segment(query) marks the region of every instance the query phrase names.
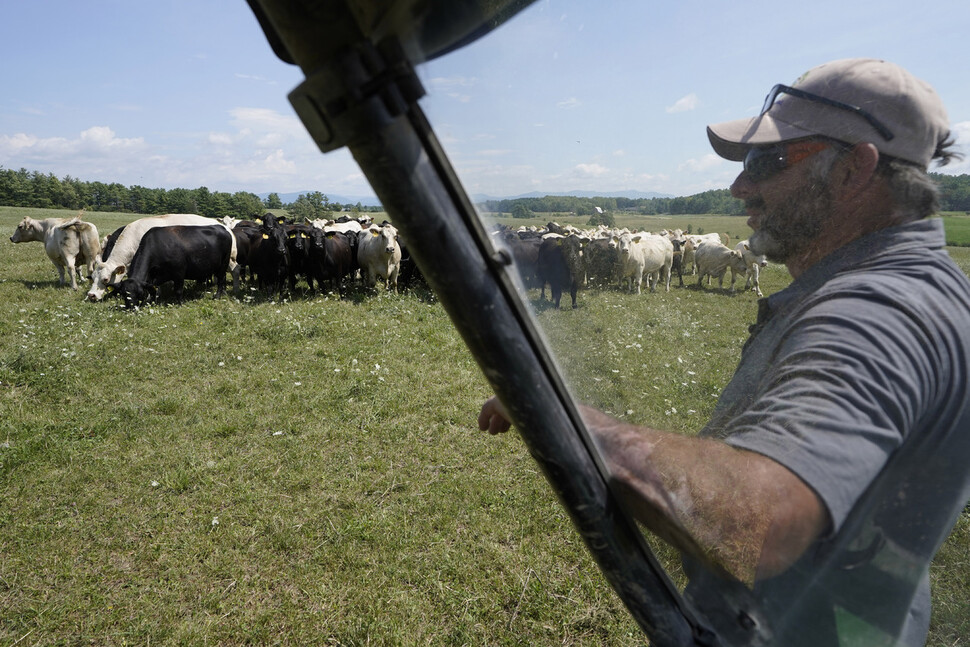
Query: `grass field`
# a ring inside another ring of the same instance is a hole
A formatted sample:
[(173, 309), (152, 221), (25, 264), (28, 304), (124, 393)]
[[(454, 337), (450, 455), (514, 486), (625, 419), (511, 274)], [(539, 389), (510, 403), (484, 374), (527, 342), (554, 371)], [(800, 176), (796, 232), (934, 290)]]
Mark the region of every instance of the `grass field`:
[[(626, 645), (643, 644), (644, 637), (607, 585), (516, 434), (492, 438), (475, 430), (474, 419), (489, 389), (441, 307), (425, 289), (394, 296), (354, 291), (346, 298), (298, 293), (280, 304), (255, 296), (216, 300), (200, 289), (182, 306), (158, 305), (132, 314), (112, 303), (86, 304), (80, 294), (57, 286), (57, 275), (39, 243), (11, 244), (7, 239), (22, 216), (47, 217), (65, 213), (0, 207), (0, 578), (0, 645), (241, 645)], [(675, 288), (668, 294), (627, 295), (612, 291), (584, 291), (577, 311), (536, 309), (576, 392), (638, 422), (690, 433), (701, 426), (734, 365), (757, 305), (754, 294)], [(932, 568), (935, 607), (930, 645), (964, 646), (970, 636), (970, 517), (965, 513)], [(90, 213), (85, 216), (105, 234), (136, 216)], [(768, 267), (761, 281), (766, 295), (788, 284), (784, 268)], [(693, 228), (718, 231), (718, 221), (694, 219)], [(952, 254), (970, 272), (970, 248)]]

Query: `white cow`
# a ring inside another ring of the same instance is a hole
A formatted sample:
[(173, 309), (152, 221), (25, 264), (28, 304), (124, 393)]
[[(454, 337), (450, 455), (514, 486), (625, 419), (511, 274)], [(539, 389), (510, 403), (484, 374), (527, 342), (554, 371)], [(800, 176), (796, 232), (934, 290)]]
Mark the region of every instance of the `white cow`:
[[(97, 262), (92, 276), (92, 285), (85, 297), (90, 301), (99, 301), (103, 298), (108, 286), (120, 282), (124, 277), (145, 232), (155, 227), (176, 225), (203, 226), (219, 224), (231, 230), (221, 221), (193, 214), (169, 214), (142, 218), (127, 225), (119, 235), (108, 257)], [(230, 257), (229, 269), (232, 274), (234, 290), (238, 290), (239, 267), (236, 261), (236, 247), (235, 236), (233, 236)]]
[(709, 279), (706, 284), (710, 285), (712, 276), (718, 278), (719, 286), (723, 288), (723, 279), (727, 270), (731, 269), (731, 282), (730, 289), (733, 293), (735, 289), (736, 274), (745, 274), (746, 266), (741, 252), (733, 250), (719, 242), (708, 242), (701, 243), (695, 250), (695, 260), (698, 270), (698, 287), (702, 286), (702, 281), (705, 276)]
[(746, 276), (745, 290), (750, 288), (757, 293), (758, 297), (763, 297), (760, 287), (759, 277), (760, 273), (760, 268), (767, 266), (767, 260), (765, 255), (757, 255), (750, 249), (748, 240), (741, 240), (735, 248), (741, 254), (746, 266), (745, 278)]
[(368, 286), (375, 287), (378, 277), (382, 280), (387, 290), (393, 289), (397, 293), (397, 278), (399, 273), (402, 254), (401, 248), (397, 240), (397, 230), (389, 223), (382, 226), (374, 225), (358, 233), (358, 244), (357, 257), (362, 276)]
[(72, 218), (52, 218), (37, 220), (26, 216), (17, 227), (10, 239), (13, 243), (40, 241), (44, 243), (45, 251), (58, 270), (61, 286), (65, 285), (65, 268), (70, 279), (71, 289), (78, 290), (77, 279), (81, 274), (81, 267), (85, 267), (89, 276), (93, 274), (96, 259), (100, 253), (101, 248), (98, 231), (92, 223), (82, 221), (79, 215)]
[(697, 266), (694, 255), (697, 247), (704, 242), (713, 242), (722, 244), (726, 246), (730, 243), (730, 235), (711, 232), (706, 234), (683, 234), (682, 239), (683, 243), (682, 271), (689, 270), (690, 274), (695, 274), (697, 270)]
[(673, 258), (673, 246), (667, 237), (646, 233), (626, 234), (611, 239), (611, 246), (619, 250), (619, 278), (621, 286), (626, 279), (631, 293), (635, 284), (637, 294), (641, 293), (643, 275), (647, 273), (650, 292), (655, 291), (658, 279), (665, 278), (665, 291), (669, 291), (671, 266)]

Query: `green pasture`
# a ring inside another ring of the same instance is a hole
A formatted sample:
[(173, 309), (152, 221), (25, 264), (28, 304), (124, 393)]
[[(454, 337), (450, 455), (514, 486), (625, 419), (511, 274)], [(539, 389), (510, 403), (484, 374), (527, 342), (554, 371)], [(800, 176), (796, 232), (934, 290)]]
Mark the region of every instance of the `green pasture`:
[[(492, 437), (476, 430), (476, 412), (490, 390), (441, 307), (425, 288), (397, 295), (354, 289), (345, 297), (305, 294), (302, 286), (280, 303), (250, 292), (217, 300), (207, 288), (190, 289), (182, 306), (162, 304), (129, 313), (110, 301), (93, 305), (57, 283), (57, 275), (39, 243), (11, 244), (8, 239), (20, 218), (60, 216), (64, 213), (0, 207), (0, 572), (0, 645), (643, 645), (645, 639), (600, 574), (517, 434)], [(584, 290), (577, 310), (554, 310), (537, 302), (536, 315), (576, 393), (630, 420), (691, 434), (701, 427), (730, 375), (757, 307), (754, 293), (676, 286), (668, 293), (633, 295), (613, 290)], [(970, 634), (970, 514), (965, 513), (932, 567), (934, 611), (930, 646), (964, 646)], [(782, 289), (789, 280), (784, 268), (769, 266), (761, 276), (765, 294)], [(104, 235), (137, 215), (87, 213)], [(697, 216), (692, 227), (746, 234)], [(970, 272), (970, 248), (952, 248), (955, 259)]]

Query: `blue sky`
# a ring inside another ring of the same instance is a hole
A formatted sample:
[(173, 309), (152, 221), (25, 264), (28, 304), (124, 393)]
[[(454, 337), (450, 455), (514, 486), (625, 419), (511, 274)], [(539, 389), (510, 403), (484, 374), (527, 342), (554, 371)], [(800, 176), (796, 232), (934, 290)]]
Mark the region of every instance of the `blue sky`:
[[(891, 59), (932, 84), (943, 98), (963, 151), (970, 157), (970, 14), (964, 0), (858, 2), (817, 0), (799, 9), (793, 3), (739, 0), (729, 3), (689, 0), (675, 2), (540, 0), (514, 19), (472, 46), (418, 67), (429, 96), (420, 101), (470, 193), (503, 196), (540, 192), (641, 190), (680, 195), (729, 186), (740, 165), (715, 158), (705, 137), (705, 124), (754, 115), (772, 84), (792, 81), (811, 66), (837, 58), (864, 56)], [(302, 80), (299, 70), (274, 57), (245, 1), (7, 0), (0, 9), (0, 166), (69, 175), (85, 180), (167, 188), (207, 186), (212, 191), (288, 192), (318, 190), (330, 195), (359, 196), (373, 194), (347, 150), (320, 155), (296, 117), (285, 95)], [(941, 171), (970, 174), (970, 159)]]

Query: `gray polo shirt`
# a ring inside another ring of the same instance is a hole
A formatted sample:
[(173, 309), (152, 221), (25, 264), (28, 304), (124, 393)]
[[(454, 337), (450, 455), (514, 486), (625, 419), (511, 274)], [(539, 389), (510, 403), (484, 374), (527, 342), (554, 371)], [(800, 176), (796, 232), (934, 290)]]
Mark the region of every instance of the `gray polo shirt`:
[[(831, 534), (816, 542), (786, 574), (756, 583), (755, 592), (780, 645), (923, 645), (929, 625), (928, 565), (970, 497), (970, 281), (945, 251), (942, 220), (930, 219), (882, 230), (846, 245), (806, 271), (786, 289), (759, 302), (759, 313), (735, 374), (723, 392), (711, 420), (701, 434), (721, 438), (733, 446), (762, 454), (788, 467), (820, 496), (832, 520)], [(687, 592), (701, 608), (713, 603), (710, 576), (687, 564), (692, 580)]]

